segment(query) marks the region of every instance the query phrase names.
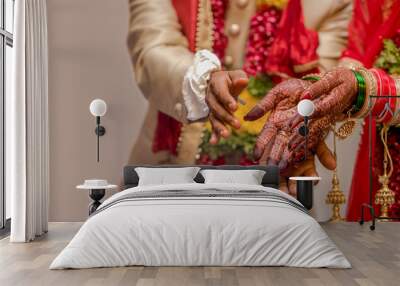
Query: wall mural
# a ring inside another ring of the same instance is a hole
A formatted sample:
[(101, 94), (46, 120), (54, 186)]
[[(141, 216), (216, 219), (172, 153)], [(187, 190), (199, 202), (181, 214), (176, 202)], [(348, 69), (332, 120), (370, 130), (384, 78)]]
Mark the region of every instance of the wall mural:
[[(131, 9), (128, 43), (137, 82), (150, 104), (142, 132), (131, 153), (130, 163), (165, 164), (276, 164), (281, 168), (282, 190), (294, 195), (295, 191), (288, 181), (289, 176), (322, 176), (324, 180), (332, 180), (332, 170), (338, 175), (336, 160), (346, 160), (347, 175), (353, 171), (353, 182), (348, 185), (342, 185), (342, 189), (350, 190), (347, 219), (358, 220), (360, 204), (368, 201), (368, 191), (368, 180), (356, 180), (368, 175), (368, 144), (366, 135), (368, 126), (355, 127), (355, 119), (367, 118), (371, 95), (382, 96), (379, 100), (373, 100), (371, 111), (379, 124), (373, 126), (374, 140), (374, 194), (377, 198), (375, 206), (382, 214), (387, 209), (390, 216), (400, 216), (400, 176), (398, 144), (400, 136), (397, 126), (400, 122), (400, 114), (397, 110), (396, 99), (385, 99), (384, 94), (400, 94), (400, 83), (396, 77), (400, 72), (400, 5), (391, 1), (354, 1), (354, 5), (341, 1), (321, 5), (316, 12), (309, 2), (297, 0), (209, 0), (174, 0), (151, 10)], [(296, 110), (299, 100), (312, 100), (316, 107), (310, 122), (308, 148), (310, 155), (307, 159), (302, 148), (306, 142), (298, 133), (302, 120)], [(336, 128), (340, 138), (355, 136), (360, 140), (342, 140), (335, 150), (330, 150), (324, 140)], [(223, 93), (236, 98), (233, 108)], [(340, 158), (347, 150), (353, 150), (352, 157)], [(336, 26), (334, 30), (320, 30), (325, 25)], [(245, 85), (237, 78), (240, 73), (244, 75)], [(380, 197), (390, 197), (389, 201), (379, 201)], [(317, 170), (316, 161), (324, 167)], [(325, 17), (330, 12), (336, 17)], [(383, 174), (388, 180), (378, 179)], [(348, 33), (347, 42), (342, 38)], [(141, 31), (146, 28), (146, 37)], [(369, 17), (372, 12), (376, 17)]]

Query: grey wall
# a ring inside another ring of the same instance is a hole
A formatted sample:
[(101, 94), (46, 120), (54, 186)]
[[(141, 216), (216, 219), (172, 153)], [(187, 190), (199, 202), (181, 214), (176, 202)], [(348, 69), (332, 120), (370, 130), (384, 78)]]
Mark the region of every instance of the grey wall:
[[(129, 58), (125, 44), (128, 24), (128, 0), (50, 0), (48, 4), (49, 62), (50, 155), (50, 221), (81, 221), (87, 217), (88, 194), (84, 191), (78, 191), (74, 188), (86, 178), (104, 178), (115, 184), (120, 184), (123, 165), (127, 162), (131, 147), (134, 142), (140, 128), (146, 108), (146, 103), (134, 83)], [(96, 163), (96, 138), (94, 132), (95, 120), (88, 110), (91, 99), (102, 98), (108, 103), (108, 111), (102, 122), (106, 129), (106, 134), (101, 140), (101, 163)]]

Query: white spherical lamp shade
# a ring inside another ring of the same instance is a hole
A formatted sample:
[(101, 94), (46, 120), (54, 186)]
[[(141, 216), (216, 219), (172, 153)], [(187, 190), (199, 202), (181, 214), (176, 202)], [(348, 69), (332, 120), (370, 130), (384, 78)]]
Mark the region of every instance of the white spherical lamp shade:
[(309, 117), (310, 116), (313, 114), (315, 108), (314, 104), (311, 100), (307, 99), (304, 99), (299, 102), (297, 106), (297, 110), (300, 115), (304, 117), (307, 116)]
[(107, 105), (105, 101), (101, 99), (96, 99), (92, 101), (90, 105), (90, 111), (93, 116), (104, 116), (107, 110)]

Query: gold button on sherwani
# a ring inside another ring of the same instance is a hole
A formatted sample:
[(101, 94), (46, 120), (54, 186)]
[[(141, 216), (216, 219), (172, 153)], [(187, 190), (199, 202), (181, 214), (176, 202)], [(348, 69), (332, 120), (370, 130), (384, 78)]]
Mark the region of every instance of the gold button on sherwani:
[(248, 5), (249, 1), (250, 0), (237, 0), (236, 3), (237, 7), (242, 9), (246, 7)]
[(227, 66), (231, 66), (233, 64), (233, 60), (232, 56), (228, 55), (227, 54), (224, 58), (224, 65)]
[(231, 36), (235, 36), (239, 35), (240, 31), (240, 26), (237, 24), (232, 24), (229, 28), (229, 33)]

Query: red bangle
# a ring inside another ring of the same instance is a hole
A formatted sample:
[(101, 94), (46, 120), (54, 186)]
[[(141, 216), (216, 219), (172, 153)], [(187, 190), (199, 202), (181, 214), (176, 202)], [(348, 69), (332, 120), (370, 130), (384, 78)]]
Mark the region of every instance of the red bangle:
[[(378, 73), (375, 69), (370, 69), (370, 73), (372, 74), (375, 79), (376, 85), (376, 92), (375, 96), (377, 96), (382, 93), (381, 89), (382, 89), (381, 85), (382, 86), (380, 77)], [(376, 113), (375, 109), (377, 109), (377, 106), (381, 106), (382, 105), (377, 103), (381, 101), (380, 100), (378, 97), (375, 97), (375, 101), (373, 105), (371, 106), (371, 110), (369, 111), (373, 114)]]
[(383, 93), (379, 96), (386, 96), (381, 99), (385, 99), (384, 101), (385, 103), (383, 107), (379, 110), (376, 110), (379, 112), (376, 114), (377, 118), (376, 117), (377, 122), (383, 122), (384, 119), (388, 111), (387, 108), (388, 103), (389, 105), (389, 99), (391, 98), (386, 97), (391, 95), (390, 84), (389, 79), (386, 74), (385, 74), (380, 70), (378, 70), (379, 74), (381, 75), (382, 85), (382, 91)]
[(396, 110), (396, 106), (398, 109), (398, 105), (397, 107), (399, 101), (397, 97), (396, 96), (396, 89), (395, 82), (393, 78), (389, 76), (387, 76), (387, 77), (389, 81), (389, 85), (390, 95), (394, 97), (389, 98), (389, 104), (391, 112), (387, 111), (382, 120), (383, 123), (389, 123), (392, 121), (393, 121)]
[(384, 71), (382, 71), (378, 69), (371, 69), (371, 71), (375, 78), (377, 83), (377, 87), (376, 96), (378, 96), (373, 107), (372, 106), (372, 111), (371, 111), (373, 116), (379, 116), (380, 114), (384, 109), (388, 98), (379, 98), (379, 96), (383, 96), (388, 94), (388, 85), (384, 83), (384, 78), (386, 78), (386, 74), (382, 73)]

